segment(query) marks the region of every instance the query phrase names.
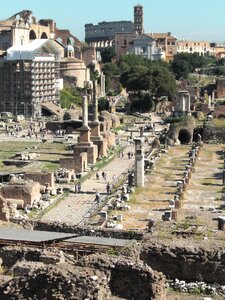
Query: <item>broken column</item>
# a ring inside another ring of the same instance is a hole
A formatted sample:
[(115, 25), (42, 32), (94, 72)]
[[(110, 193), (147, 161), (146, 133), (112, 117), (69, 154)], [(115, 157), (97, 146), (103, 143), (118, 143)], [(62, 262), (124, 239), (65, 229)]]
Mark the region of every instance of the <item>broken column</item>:
[(98, 157), (101, 156), (106, 156), (107, 154), (107, 140), (102, 137), (100, 133), (100, 123), (98, 117), (98, 104), (97, 85), (97, 81), (94, 81), (93, 84), (93, 119), (91, 123), (90, 122), (91, 132), (91, 140), (98, 148)]
[(144, 158), (143, 139), (139, 138), (135, 138), (137, 139), (134, 139), (135, 145), (135, 185), (138, 187), (143, 187), (144, 185)]

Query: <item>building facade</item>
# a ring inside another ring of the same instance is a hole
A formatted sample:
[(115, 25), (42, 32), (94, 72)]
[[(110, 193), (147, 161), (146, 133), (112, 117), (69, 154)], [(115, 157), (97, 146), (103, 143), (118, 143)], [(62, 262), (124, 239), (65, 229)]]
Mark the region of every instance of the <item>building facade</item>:
[(85, 42), (96, 47), (97, 48), (102, 48), (115, 45), (115, 34), (118, 33), (129, 32), (133, 32), (134, 28), (133, 23), (130, 21), (115, 21), (113, 22), (103, 22), (96, 24), (98, 25), (90, 24), (86, 24), (85, 27)]
[(90, 83), (90, 69), (87, 68), (84, 62), (84, 61), (75, 58), (74, 53), (74, 47), (71, 45), (67, 45), (64, 50), (65, 52), (64, 57), (60, 59), (60, 77), (64, 79), (64, 84), (68, 84), (74, 86), (84, 88), (89, 81)]
[(156, 33), (146, 34), (150, 37), (154, 38), (156, 42), (156, 47), (161, 49), (164, 59), (169, 62), (170, 61), (172, 61), (175, 54), (176, 56), (177, 52), (177, 40), (176, 38), (172, 36), (170, 32), (166, 32), (168, 33)]
[(129, 49), (129, 53), (132, 53), (136, 55), (140, 55), (144, 57), (145, 58), (152, 60), (160, 60), (162, 57), (162, 53), (161, 49), (156, 47), (156, 43), (155, 39), (145, 34), (141, 34), (143, 35), (140, 35), (133, 40), (133, 46)]
[(68, 38), (75, 48), (78, 58), (80, 58), (80, 53), (81, 43), (76, 37), (71, 34), (69, 30), (62, 29), (58, 29), (54, 20), (50, 19), (42, 19), (38, 21), (33, 15), (32, 11), (28, 10), (24, 10), (15, 14), (9, 18), (5, 20), (0, 21), (0, 51), (2, 52), (13, 46), (25, 45), (36, 39), (53, 39), (57, 40), (66, 47)]
[(44, 102), (48, 102), (59, 103), (59, 91), (58, 87), (59, 75), (59, 60), (61, 53), (61, 49), (59, 48), (57, 43), (52, 40), (37, 39), (27, 45), (21, 46), (16, 46), (12, 47), (7, 50), (7, 56), (1, 61), (0, 68), (0, 90), (4, 91), (0, 94), (0, 111), (10, 112), (15, 115), (22, 114), (26, 116), (32, 116), (36, 117), (41, 116), (41, 104)]
[(115, 49), (117, 60), (122, 55), (126, 55), (133, 46), (133, 42), (137, 35), (137, 34), (132, 32), (130, 33), (116, 33), (115, 38)]
[(198, 53), (198, 54), (203, 56), (208, 55), (212, 52), (211, 51), (210, 43), (206, 41), (194, 41), (182, 40), (177, 42), (177, 53), (183, 53), (181, 52), (190, 53)]

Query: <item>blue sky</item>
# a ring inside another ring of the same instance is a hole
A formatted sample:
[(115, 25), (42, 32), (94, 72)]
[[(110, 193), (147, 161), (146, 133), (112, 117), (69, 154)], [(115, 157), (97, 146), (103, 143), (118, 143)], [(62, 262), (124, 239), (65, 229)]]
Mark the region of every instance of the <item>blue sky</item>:
[(75, 0), (6, 0), (0, 0), (0, 20), (3, 20), (20, 11), (26, 9), (33, 11), (33, 15), (38, 19), (47, 18), (55, 20), (59, 29), (70, 29), (71, 33), (78, 37), (81, 41), (84, 40), (84, 24), (88, 23), (92, 23), (96, 24), (103, 21), (117, 21), (124, 20), (133, 21), (133, 6), (137, 4), (143, 5), (144, 9), (144, 27), (146, 33), (155, 32), (170, 32), (179, 39), (200, 40), (204, 40), (220, 42), (225, 42), (225, 0), (190, 0), (186, 1), (182, 0), (141, 0), (137, 1), (131, 0), (85, 0), (81, 1)]

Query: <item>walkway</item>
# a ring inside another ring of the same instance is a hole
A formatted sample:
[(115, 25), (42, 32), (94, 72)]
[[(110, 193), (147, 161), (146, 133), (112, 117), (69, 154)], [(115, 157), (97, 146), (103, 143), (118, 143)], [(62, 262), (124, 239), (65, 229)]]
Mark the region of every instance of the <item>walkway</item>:
[[(73, 192), (71, 192), (62, 199), (58, 204), (45, 214), (43, 215), (42, 220), (48, 221), (71, 222), (77, 224), (84, 220), (85, 216), (89, 217), (88, 213), (92, 207), (96, 204), (95, 199), (95, 194), (97, 190), (99, 191), (102, 196), (106, 194), (106, 181), (102, 179), (101, 174), (104, 171), (107, 175), (107, 182), (112, 183), (114, 177), (118, 178), (132, 166), (134, 162), (134, 156), (130, 159), (128, 159), (127, 154), (129, 152), (134, 152), (134, 145), (127, 145), (127, 142), (125, 142), (130, 135), (130, 132), (124, 132), (119, 136), (123, 144), (126, 148), (124, 158), (115, 158), (108, 164), (100, 170), (100, 178), (98, 181), (95, 174), (88, 179), (83, 182), (81, 192), (80, 194), (76, 194)], [(152, 114), (152, 119), (156, 124), (156, 131), (162, 130), (161, 121), (161, 117)], [(133, 138), (138, 135), (138, 133), (134, 133)], [(149, 138), (150, 141), (153, 137)], [(149, 136), (149, 134), (144, 134)]]
[[(82, 221), (84, 217), (88, 212), (95, 204), (95, 195), (96, 191), (100, 192), (101, 196), (106, 195), (106, 181), (110, 183), (110, 184), (114, 181), (114, 177), (117, 178), (119, 177), (126, 171), (131, 167), (134, 161), (134, 157), (128, 160), (126, 153), (130, 151), (130, 152), (134, 152), (134, 145), (129, 145), (126, 149), (124, 158), (115, 158), (108, 164), (100, 170), (100, 178), (98, 181), (95, 174), (88, 179), (83, 182), (81, 189), (81, 193), (77, 194), (73, 192), (69, 192), (64, 198), (58, 205), (54, 207), (42, 217), (42, 220), (55, 221), (66, 222), (70, 222), (78, 224)], [(102, 177), (101, 174), (103, 171), (108, 175), (105, 181)]]

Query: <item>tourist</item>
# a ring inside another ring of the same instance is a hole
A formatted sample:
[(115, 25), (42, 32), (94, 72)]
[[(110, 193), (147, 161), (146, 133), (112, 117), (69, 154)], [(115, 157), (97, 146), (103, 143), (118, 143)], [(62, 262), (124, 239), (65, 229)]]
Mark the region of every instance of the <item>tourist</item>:
[(99, 180), (99, 172), (96, 172), (96, 179)]
[(77, 184), (77, 188), (79, 194), (81, 191), (81, 183), (79, 182)]
[(109, 182), (108, 181), (106, 188), (108, 196), (111, 192), (111, 190)]
[(75, 194), (79, 193), (78, 192), (78, 187), (76, 183), (75, 185)]
[(100, 194), (97, 190), (95, 197), (95, 200), (98, 204), (100, 201)]

